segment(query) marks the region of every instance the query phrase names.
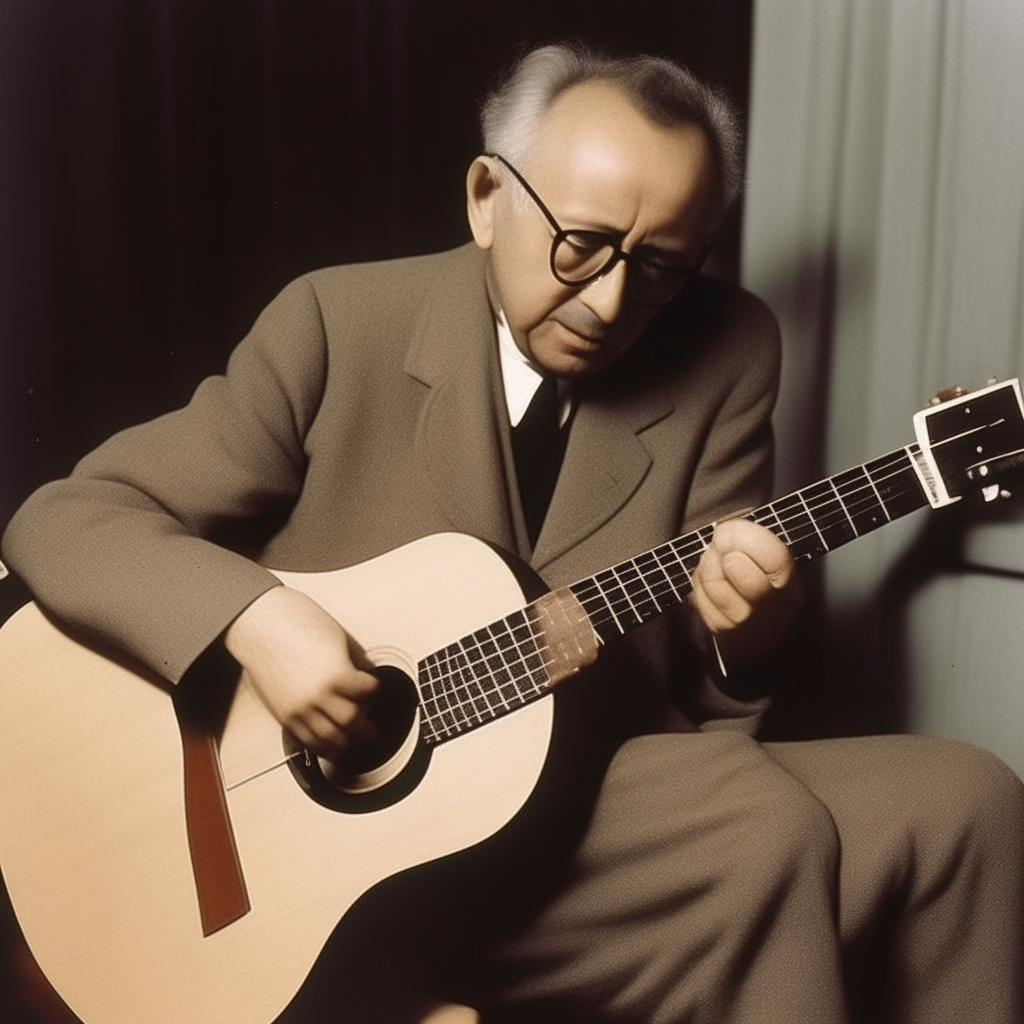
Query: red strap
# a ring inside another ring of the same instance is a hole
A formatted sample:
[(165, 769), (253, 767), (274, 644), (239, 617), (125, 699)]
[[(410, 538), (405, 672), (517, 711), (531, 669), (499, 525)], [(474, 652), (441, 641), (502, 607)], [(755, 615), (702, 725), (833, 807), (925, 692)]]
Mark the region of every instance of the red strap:
[(185, 814), (188, 840), (204, 937), (245, 915), (251, 908), (234, 839), (220, 770), (215, 739), (204, 724), (179, 710), (178, 719), (183, 742)]

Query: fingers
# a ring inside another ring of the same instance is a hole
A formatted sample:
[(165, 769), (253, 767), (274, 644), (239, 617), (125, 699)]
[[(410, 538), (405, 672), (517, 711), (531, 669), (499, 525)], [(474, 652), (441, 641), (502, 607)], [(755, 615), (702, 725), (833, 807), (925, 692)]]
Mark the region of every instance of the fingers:
[(318, 755), (330, 759), (337, 759), (359, 745), (372, 742), (377, 737), (377, 727), (365, 716), (365, 711), (353, 702), (347, 701), (344, 706), (334, 707), (328, 711), (315, 706), (305, 708), (283, 725), (304, 745)]
[(788, 624), (802, 600), (802, 584), (787, 547), (765, 528), (746, 520), (731, 520), (718, 524), (711, 542), (692, 576), (693, 589), (689, 601), (709, 630), (717, 636), (729, 638), (734, 649), (755, 656), (773, 645)]
[(750, 522), (734, 520), (719, 525), (693, 576), (694, 602), (720, 630), (746, 621), (754, 608), (776, 590), (783, 590), (793, 575), (792, 560), (785, 545), (764, 528)]
[(693, 586), (690, 601), (712, 633), (723, 633), (745, 622), (751, 616), (757, 595), (751, 592), (749, 597), (731, 583), (725, 572), (721, 557), (718, 553), (706, 552), (692, 578)]
[(340, 650), (321, 652), (322, 657), (309, 659), (304, 665), (298, 666), (295, 677), (284, 684), (279, 719), (303, 744), (321, 756), (331, 758), (345, 753), (358, 744), (373, 741), (378, 731), (368, 716), (369, 702), (379, 687), (379, 680), (367, 671), (358, 669), (350, 662), (343, 661)]
[(793, 559), (786, 545), (769, 530), (748, 520), (736, 519), (717, 524), (711, 546), (726, 562), (731, 562), (733, 554), (745, 556), (744, 561), (752, 562), (760, 573), (767, 577), (773, 589), (782, 589), (794, 573)]
[(253, 689), (281, 725), (312, 750), (324, 757), (338, 756), (358, 743), (373, 739), (377, 731), (367, 717), (369, 701), (379, 684), (364, 653), (333, 618), (309, 597), (287, 587), (278, 587), (261, 596), (236, 619), (225, 635), (225, 644), (244, 667)]

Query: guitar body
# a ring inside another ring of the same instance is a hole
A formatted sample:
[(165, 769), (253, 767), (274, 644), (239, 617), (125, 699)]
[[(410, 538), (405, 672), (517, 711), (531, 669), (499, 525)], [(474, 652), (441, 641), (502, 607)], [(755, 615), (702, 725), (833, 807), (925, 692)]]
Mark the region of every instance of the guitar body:
[[(425, 772), (410, 792), (377, 809), (353, 811), (325, 806), (304, 791), (286, 760), (281, 730), (242, 677), (232, 693), (220, 742), (220, 761), (230, 822), (251, 910), (204, 937), (185, 825), (182, 745), (170, 688), (71, 639), (31, 604), (18, 612), (0, 632), (0, 717), (6, 732), (0, 751), (0, 865), (29, 947), (56, 990), (85, 1024), (268, 1024), (290, 1003), (338, 922), (361, 895), (390, 875), (474, 845), (504, 827), (524, 804), (541, 775), (552, 731), (553, 699), (549, 697), (432, 749)], [(414, 679), (419, 658), (525, 604), (514, 574), (489, 546), (459, 534), (431, 536), (350, 569), (314, 574), (278, 573), (285, 583), (309, 594), (346, 626), (377, 664), (398, 667)]]

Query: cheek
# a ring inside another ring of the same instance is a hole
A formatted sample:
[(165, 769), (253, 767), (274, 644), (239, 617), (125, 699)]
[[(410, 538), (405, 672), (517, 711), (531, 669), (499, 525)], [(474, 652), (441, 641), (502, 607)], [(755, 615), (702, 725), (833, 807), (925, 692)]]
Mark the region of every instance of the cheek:
[(513, 329), (528, 330), (542, 322), (547, 315), (568, 297), (567, 291), (552, 275), (549, 268), (550, 237), (542, 232), (524, 230), (520, 218), (504, 216), (498, 224), (491, 252), (492, 271), (506, 316)]
[(552, 276), (544, 262), (536, 262), (511, 253), (507, 259), (496, 253), (493, 265), (496, 282), (506, 316), (513, 331), (527, 332), (538, 326), (560, 305), (568, 298), (566, 291)]
[(634, 346), (657, 314), (659, 307), (650, 307), (634, 306), (631, 310), (625, 327), (622, 350), (622, 355)]

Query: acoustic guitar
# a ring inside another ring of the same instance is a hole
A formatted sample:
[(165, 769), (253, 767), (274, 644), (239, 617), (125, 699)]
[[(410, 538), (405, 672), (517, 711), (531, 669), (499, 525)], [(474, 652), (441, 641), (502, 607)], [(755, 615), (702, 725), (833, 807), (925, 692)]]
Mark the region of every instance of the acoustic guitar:
[[(285, 583), (313, 597), (357, 639), (379, 668), (381, 742), (360, 762), (332, 769), (297, 745), (262, 706), (242, 673), (214, 714), (176, 698), (172, 688), (127, 659), (76, 636), (29, 603), (0, 630), (0, 865), (29, 948), (58, 993), (86, 1024), (268, 1024), (292, 1001), (335, 927), (360, 897), (387, 877), (478, 844), (506, 826), (523, 807), (545, 768), (554, 717), (554, 687), (599, 657), (600, 647), (685, 600), (693, 572), (714, 531), (711, 524), (529, 603), (509, 561), (479, 540), (456, 534), (430, 536), (355, 567), (313, 574), (277, 573)], [(1024, 418), (1019, 383), (1014, 379), (968, 394), (952, 394), (915, 416), (915, 443), (771, 502), (747, 516), (782, 538), (798, 561), (814, 558), (920, 508), (948, 506), (975, 489), (991, 500), (1005, 493), (1002, 482), (1024, 464)]]

